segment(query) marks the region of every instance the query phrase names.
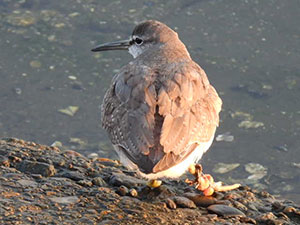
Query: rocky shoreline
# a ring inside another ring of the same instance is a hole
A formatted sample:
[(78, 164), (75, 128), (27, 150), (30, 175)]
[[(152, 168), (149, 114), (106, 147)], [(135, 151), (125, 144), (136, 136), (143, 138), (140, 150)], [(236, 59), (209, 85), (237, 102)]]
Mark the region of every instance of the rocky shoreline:
[(177, 181), (173, 180), (163, 180), (163, 185), (153, 190), (146, 185), (146, 181), (125, 168), (116, 161), (103, 158), (97, 158), (89, 159), (73, 150), (63, 151), (55, 147), (40, 145), (35, 143), (13, 138), (0, 139), (0, 224), (221, 224), (300, 224), (300, 207), (289, 200), (277, 199), (265, 191), (259, 191), (243, 186), (236, 190), (224, 193), (215, 193), (213, 197), (205, 197), (184, 182), (184, 178)]

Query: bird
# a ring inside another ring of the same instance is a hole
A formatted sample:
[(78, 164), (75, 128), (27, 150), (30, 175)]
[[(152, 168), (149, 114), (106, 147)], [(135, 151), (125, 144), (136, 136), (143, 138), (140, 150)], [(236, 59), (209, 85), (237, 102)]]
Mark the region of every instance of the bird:
[[(113, 78), (111, 84), (106, 92), (101, 108), (101, 124), (106, 131), (121, 162), (125, 167), (138, 172), (141, 176), (151, 180), (163, 178), (177, 178), (189, 170), (208, 181), (207, 175), (202, 174), (202, 168), (196, 167), (190, 167), (196, 164), (212, 144), (216, 130), (219, 124), (219, 115), (222, 105), (222, 101), (214, 88), (210, 83), (205, 72), (197, 63), (193, 61), (186, 47), (179, 38), (177, 33), (165, 24), (155, 20), (147, 20), (136, 25), (129, 39), (101, 44), (92, 49), (93, 52), (116, 50), (128, 50), (134, 59), (124, 66), (120, 70)], [(200, 180), (196, 177), (195, 183), (199, 186)], [(208, 186), (213, 186), (211, 179)], [(198, 173), (194, 172), (198, 168)]]

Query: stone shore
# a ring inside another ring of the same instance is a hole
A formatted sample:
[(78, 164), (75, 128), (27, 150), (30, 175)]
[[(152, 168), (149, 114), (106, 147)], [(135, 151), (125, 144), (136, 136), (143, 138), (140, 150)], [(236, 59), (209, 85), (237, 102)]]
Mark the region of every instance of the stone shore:
[(5, 138), (0, 140), (0, 224), (120, 224), (208, 224), (217, 224), (221, 225), (238, 224), (300, 224), (300, 207), (289, 200), (277, 199), (265, 191), (259, 191), (243, 186), (236, 190), (224, 193), (216, 193), (211, 197), (205, 197), (199, 192), (185, 183), (183, 178), (179, 180), (163, 180), (163, 185), (158, 188), (152, 189), (146, 185), (146, 180), (139, 177), (133, 172), (129, 171), (116, 161), (103, 158), (97, 158), (89, 159), (73, 150), (62, 151), (56, 147), (42, 145), (14, 138)]

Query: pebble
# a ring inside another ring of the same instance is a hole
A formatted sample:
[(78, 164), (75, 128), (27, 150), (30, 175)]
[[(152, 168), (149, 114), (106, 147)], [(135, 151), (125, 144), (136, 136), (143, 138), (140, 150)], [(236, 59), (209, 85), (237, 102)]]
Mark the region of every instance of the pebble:
[(191, 200), (185, 197), (178, 196), (174, 196), (176, 197), (173, 197), (173, 199), (177, 206), (184, 208), (189, 208), (193, 209), (197, 207), (196, 206), (195, 203)]
[(220, 216), (227, 217), (245, 217), (245, 214), (239, 210), (233, 207), (225, 205), (215, 204), (216, 205), (211, 205), (208, 207), (207, 208), (208, 211), (215, 213)]
[(129, 191), (130, 196), (135, 197), (139, 196), (138, 195), (138, 192), (135, 190), (137, 189), (131, 188)]
[(123, 196), (127, 195), (129, 191), (127, 187), (123, 185), (121, 185), (118, 189), (118, 195), (119, 193), (122, 197)]
[(171, 199), (169, 198), (166, 199), (167, 206), (171, 209), (176, 209), (177, 207), (176, 203)]

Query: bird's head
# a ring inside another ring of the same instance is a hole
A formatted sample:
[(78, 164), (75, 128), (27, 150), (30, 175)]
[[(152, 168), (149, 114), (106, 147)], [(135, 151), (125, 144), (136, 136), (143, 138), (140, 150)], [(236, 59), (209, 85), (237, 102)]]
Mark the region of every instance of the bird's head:
[(129, 40), (125, 40), (107, 43), (99, 45), (92, 49), (93, 52), (101, 51), (116, 50), (128, 50), (131, 55), (135, 58), (137, 57), (146, 51), (170, 42), (179, 41), (177, 33), (170, 28), (166, 25), (158, 21), (152, 20), (148, 20), (139, 24), (135, 27)]

